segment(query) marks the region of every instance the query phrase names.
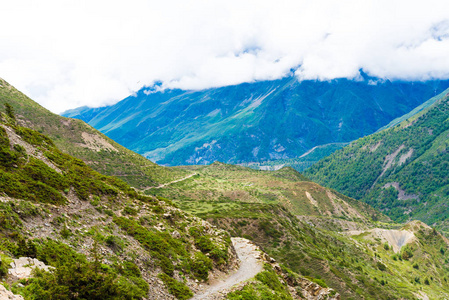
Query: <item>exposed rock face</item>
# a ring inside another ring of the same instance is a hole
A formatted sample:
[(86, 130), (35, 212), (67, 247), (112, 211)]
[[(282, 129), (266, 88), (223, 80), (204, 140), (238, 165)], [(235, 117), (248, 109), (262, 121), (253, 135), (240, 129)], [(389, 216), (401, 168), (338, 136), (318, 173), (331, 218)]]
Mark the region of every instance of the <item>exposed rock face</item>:
[[(45, 265), (44, 263), (34, 258), (25, 257), (21, 257), (17, 259), (16, 259), (11, 263), (11, 267), (8, 271), (8, 275), (12, 276), (17, 279), (24, 279), (32, 277), (31, 274), (34, 268), (37, 268), (42, 270), (49, 271), (53, 269), (53, 267)], [(4, 299), (2, 298), (0, 297), (0, 299)]]
[(3, 285), (0, 285), (0, 299), (5, 300), (24, 300), (24, 298), (20, 295), (16, 295), (12, 293), (13, 292), (7, 290)]

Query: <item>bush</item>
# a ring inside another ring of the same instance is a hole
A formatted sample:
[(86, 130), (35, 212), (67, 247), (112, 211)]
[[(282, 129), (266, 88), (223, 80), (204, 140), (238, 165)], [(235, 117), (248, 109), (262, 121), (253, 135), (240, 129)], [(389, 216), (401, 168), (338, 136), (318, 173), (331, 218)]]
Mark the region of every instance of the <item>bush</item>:
[[(126, 270), (131, 269), (127, 275), (132, 274), (130, 281), (126, 278), (119, 276), (118, 272), (107, 266), (103, 266), (97, 261), (89, 262), (84, 255), (77, 253), (67, 245), (50, 240), (48, 240), (37, 247), (38, 258), (55, 267), (55, 271), (47, 272), (36, 269), (34, 278), (30, 278), (23, 290), (25, 298), (34, 299), (140, 299), (147, 296), (148, 288), (139, 278), (140, 274), (132, 267), (125, 266)], [(132, 281), (135, 277), (138, 284)]]
[(132, 215), (137, 215), (137, 213), (138, 213), (136, 209), (135, 209), (131, 207), (127, 206), (123, 209), (123, 213), (125, 214)]
[(382, 263), (378, 261), (376, 264), (378, 269), (381, 271), (386, 271), (387, 269), (387, 267)]
[(271, 289), (278, 292), (285, 292), (285, 288), (279, 280), (276, 273), (274, 271), (270, 265), (266, 264), (264, 266), (264, 271), (261, 272), (257, 274), (255, 278), (261, 282), (266, 285)]
[(177, 299), (181, 299), (182, 300), (191, 298), (193, 295), (192, 291), (184, 284), (170, 277), (164, 273), (162, 273), (157, 276), (164, 282), (164, 283), (167, 288), (171, 294), (175, 296)]
[(208, 278), (208, 272), (213, 269), (213, 264), (211, 260), (205, 255), (203, 253), (197, 252), (191, 265), (192, 271), (195, 277), (205, 280), (209, 279)]

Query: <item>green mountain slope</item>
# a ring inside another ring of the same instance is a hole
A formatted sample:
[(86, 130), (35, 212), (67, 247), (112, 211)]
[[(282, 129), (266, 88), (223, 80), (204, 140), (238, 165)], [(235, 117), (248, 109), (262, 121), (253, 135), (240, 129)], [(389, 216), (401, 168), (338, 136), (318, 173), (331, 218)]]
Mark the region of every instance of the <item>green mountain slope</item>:
[(364, 201), (379, 209), (394, 219), (400, 221), (412, 219), (419, 219), (429, 224), (445, 220), (449, 215), (447, 204), (449, 197), (449, 89), (438, 96), (430, 100), (406, 119), (402, 118), (392, 123), (397, 125), (356, 141), (319, 162), (306, 171), (307, 176), (316, 181), (351, 196)]
[(387, 81), (369, 77), (362, 73), (363, 80), (338, 79), (330, 81), (298, 81), (294, 76), (272, 81), (263, 81), (197, 91), (171, 90), (159, 91), (158, 87), (146, 88), (112, 106), (92, 109), (82, 108), (69, 111), (62, 115), (82, 119), (111, 138), (128, 148), (141, 154), (155, 162), (166, 165), (207, 164), (217, 161), (236, 164), (298, 157), (316, 146), (333, 143), (348, 142), (371, 133), (419, 105), (425, 100), (449, 87), (449, 81), (409, 82)]
[(170, 181), (183, 176), (183, 172), (162, 167), (155, 164), (135, 153), (127, 149), (115, 142), (80, 120), (65, 118), (52, 113), (30, 99), (10, 85), (5, 80), (0, 79), (0, 106), (3, 107), (5, 103), (10, 103), (16, 113), (16, 117), (18, 122), (23, 125), (34, 129), (49, 136), (54, 142), (56, 146), (64, 152), (74, 156), (84, 161), (95, 170), (104, 174), (117, 176), (136, 187), (142, 187), (154, 186), (164, 182)]
[[(0, 277), (12, 284), (12, 290), (23, 295), (27, 299), (139, 299), (151, 297), (155, 299), (170, 299), (172, 294), (181, 299), (194, 295), (189, 288), (197, 285), (196, 281), (207, 281), (210, 272), (219, 270), (226, 271), (235, 265), (236, 259), (228, 233), (211, 227), (202, 220), (188, 215), (164, 201), (140, 194), (120, 179), (103, 175), (93, 170), (82, 161), (61, 152), (49, 138), (34, 130), (16, 125), (13, 115), (9, 109), (8, 114), (2, 113), (0, 121), (0, 256)], [(12, 259), (26, 256), (37, 259), (54, 268), (44, 271), (36, 271), (34, 278), (19, 280), (11, 276), (7, 268)], [(184, 279), (179, 281), (181, 272)]]
[(448, 244), (445, 238), (423, 223), (414, 222), (404, 226), (389, 222), (387, 218), (367, 205), (312, 182), (290, 167), (271, 172), (218, 163), (207, 166), (195, 166), (183, 167), (194, 175), (183, 180), (148, 190), (148, 194), (171, 198), (180, 207), (230, 232), (234, 236), (242, 236), (252, 240), (271, 256), (290, 269), (324, 285), (332, 287), (341, 295), (341, 299), (414, 299), (422, 292), (434, 300), (449, 294), (447, 279), (449, 266), (445, 255)]

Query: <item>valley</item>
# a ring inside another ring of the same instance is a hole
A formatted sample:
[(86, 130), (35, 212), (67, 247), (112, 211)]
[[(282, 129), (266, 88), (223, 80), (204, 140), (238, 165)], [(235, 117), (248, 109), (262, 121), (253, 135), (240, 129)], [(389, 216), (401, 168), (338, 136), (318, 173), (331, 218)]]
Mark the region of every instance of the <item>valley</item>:
[[(332, 299), (436, 299), (449, 296), (449, 261), (446, 257), (449, 246), (449, 241), (435, 229), (419, 221), (399, 223), (367, 204), (315, 183), (291, 167), (281, 167), (274, 171), (265, 171), (217, 162), (207, 165), (164, 167), (148, 162), (81, 122), (57, 116), (40, 109), (41, 113), (50, 115), (49, 121), (42, 117), (31, 101), (9, 86), (3, 93), (6, 111), (2, 115), (2, 158), (0, 188), (4, 194), (1, 208), (3, 226), (0, 235), (0, 250), (4, 270), (13, 259), (31, 257), (56, 269), (38, 272), (26, 281), (7, 276), (9, 292), (31, 299), (58, 293), (72, 297), (83, 294), (88, 299), (96, 297), (91, 287), (85, 286), (84, 277), (94, 285), (107, 282), (111, 299), (127, 298), (132, 299), (205, 299), (210, 298), (253, 299), (316, 299), (323, 296)], [(383, 176), (398, 164), (406, 164), (415, 154), (403, 142), (381, 170)], [(132, 174), (136, 169), (151, 173), (150, 179), (130, 176), (118, 176), (129, 181), (131, 186), (120, 179), (98, 173), (80, 159), (70, 156), (71, 151), (81, 157), (92, 157), (88, 162), (100, 170), (108, 169), (111, 174)], [(81, 143), (66, 126), (73, 122), (79, 122)], [(46, 130), (60, 135), (57, 139), (66, 146), (59, 151), (58, 144), (44, 134)], [(326, 147), (318, 147), (304, 156), (313, 159), (327, 151)], [(137, 164), (115, 166), (120, 160), (110, 160), (116, 155)], [(373, 152), (380, 151), (383, 144), (376, 141), (365, 148)], [(404, 191), (402, 201), (413, 201), (412, 193)], [(443, 129), (428, 127), (436, 136)], [(429, 108), (447, 100), (443, 96)], [(41, 128), (41, 133), (22, 125)], [(50, 285), (51, 276), (56, 276), (56, 284)], [(30, 122), (25, 114), (34, 111)], [(83, 267), (77, 271), (76, 266), (81, 263)]]
[(449, 1), (313, 1), (303, 0), (271, 1), (68, 1), (4, 1), (0, 10), (0, 229), (0, 300), (449, 300)]

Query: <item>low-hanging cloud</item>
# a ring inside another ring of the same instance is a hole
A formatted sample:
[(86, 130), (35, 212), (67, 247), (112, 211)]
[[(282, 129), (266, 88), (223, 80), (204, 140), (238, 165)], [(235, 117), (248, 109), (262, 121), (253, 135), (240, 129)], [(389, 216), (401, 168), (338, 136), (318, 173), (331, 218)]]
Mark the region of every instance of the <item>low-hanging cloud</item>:
[(293, 67), (298, 78), (325, 80), (344, 77), (355, 78), (361, 69), (373, 76), (392, 79), (423, 80), (434, 78), (449, 78), (449, 2), (442, 0), (418, 1), (352, 0), (234, 1), (182, 0), (152, 1), (144, 0), (118, 1), (68, 1), (62, 0), (24, 1), (18, 0), (3, 4), (0, 13), (0, 40), (0, 76), (52, 111), (57, 112), (84, 105), (99, 106), (115, 103), (144, 86), (160, 80), (165, 88), (201, 89), (261, 80), (275, 79), (291, 74)]

